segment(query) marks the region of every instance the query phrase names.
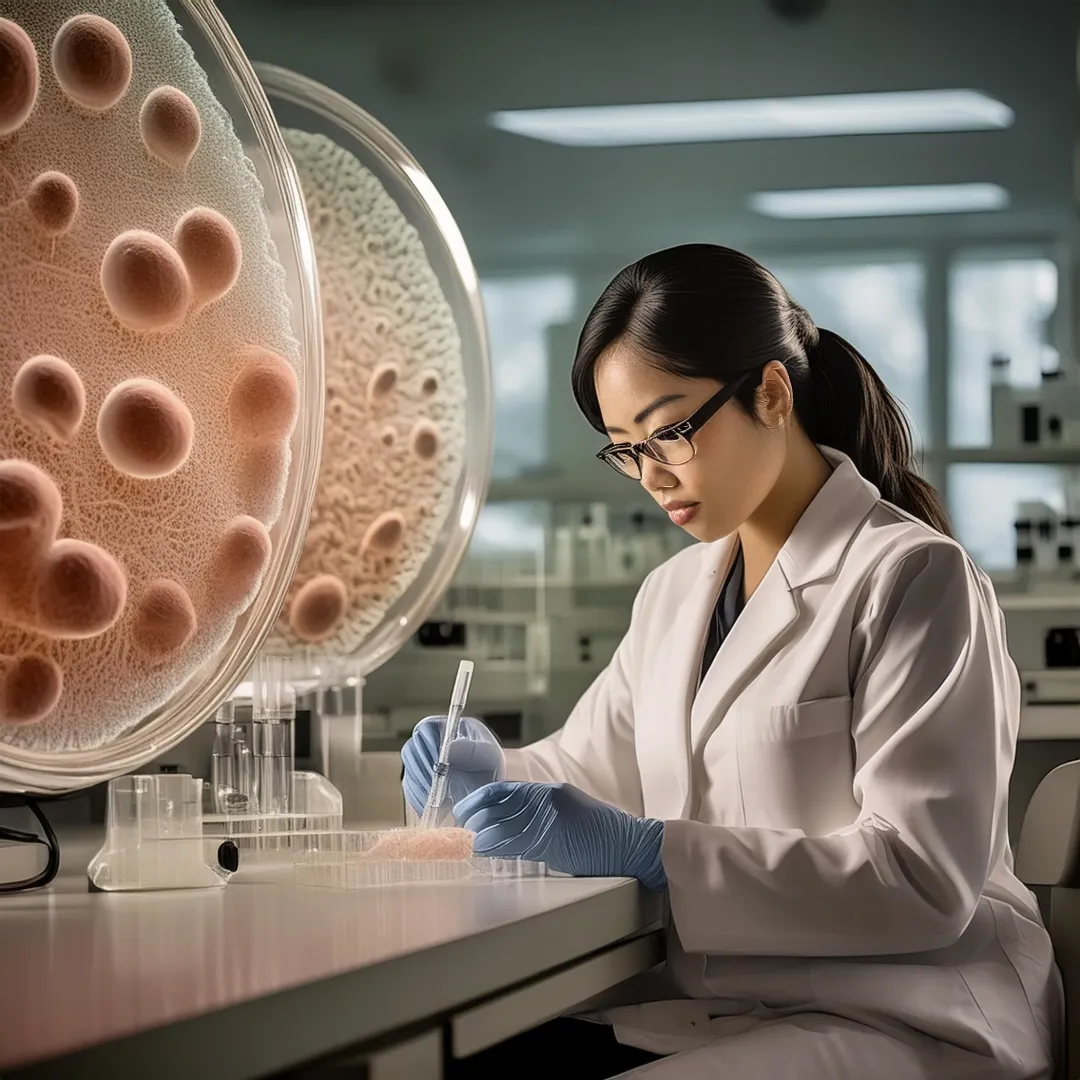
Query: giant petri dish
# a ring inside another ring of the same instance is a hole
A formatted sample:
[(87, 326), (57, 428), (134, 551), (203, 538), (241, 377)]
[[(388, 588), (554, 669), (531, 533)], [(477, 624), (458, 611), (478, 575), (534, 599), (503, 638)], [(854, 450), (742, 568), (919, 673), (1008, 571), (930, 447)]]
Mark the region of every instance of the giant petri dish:
[(311, 237), (297, 174), (259, 82), (220, 13), (207, 0), (0, 0), (0, 397), (0, 790), (42, 795), (76, 790), (132, 770), (184, 738), (229, 695), (273, 626), (299, 559), (318, 472), (323, 406), (321, 313)]
[(325, 341), (327, 398), (321, 471), (304, 552), (288, 600), (267, 647), (290, 654), (315, 677), (328, 657), (347, 656), (367, 675), (402, 647), (444, 594), (467, 548), (486, 492), (491, 460), (492, 428), (490, 357), (477, 276), (459, 229), (426, 173), (401, 143), (361, 108), (321, 84), (282, 68), (256, 64), (304, 189), (318, 263)]

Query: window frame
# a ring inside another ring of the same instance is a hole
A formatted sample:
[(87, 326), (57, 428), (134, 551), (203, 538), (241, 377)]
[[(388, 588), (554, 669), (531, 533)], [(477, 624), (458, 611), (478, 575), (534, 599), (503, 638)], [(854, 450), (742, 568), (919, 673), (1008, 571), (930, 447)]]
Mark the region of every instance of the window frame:
[[(1038, 257), (1052, 260), (1057, 267), (1059, 297), (1052, 323), (1051, 342), (1063, 357), (1073, 356), (1076, 338), (1072, 238), (1062, 229), (1006, 234), (973, 230), (964, 236), (959, 229), (950, 237), (905, 239), (899, 232), (893, 242), (879, 236), (822, 242), (818, 240), (782, 244), (745, 244), (745, 249), (767, 266), (778, 263), (838, 266), (869, 262), (921, 262), (924, 273), (924, 312), (926, 320), (928, 421), (919, 463), (923, 475), (936, 487), (949, 506), (949, 466), (968, 463), (1080, 465), (1080, 450), (1016, 452), (986, 448), (966, 448), (949, 445), (948, 414), (952, 371), (950, 350), (949, 285), (951, 267), (958, 262)], [(541, 500), (556, 505), (595, 501), (646, 506), (652, 502), (632, 485), (623, 483), (607, 468), (594, 474), (550, 475), (495, 482), (489, 494), (491, 501)], [(540, 260), (530, 272), (503, 270), (485, 275), (485, 279), (571, 274), (580, 301), (600, 293), (615, 269), (630, 258), (606, 259), (604, 265), (557, 263)]]

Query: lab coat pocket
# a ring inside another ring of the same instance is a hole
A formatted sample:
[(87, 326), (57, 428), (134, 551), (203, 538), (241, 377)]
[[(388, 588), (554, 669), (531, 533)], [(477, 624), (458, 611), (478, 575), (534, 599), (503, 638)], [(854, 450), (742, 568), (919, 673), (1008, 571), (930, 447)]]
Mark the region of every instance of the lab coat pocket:
[(852, 794), (853, 758), (851, 731), (851, 699), (847, 695), (767, 708), (760, 713), (743, 715), (737, 738), (738, 769), (747, 826), (800, 829), (810, 835), (819, 835), (851, 822), (857, 810)]
[(790, 705), (772, 705), (759, 722), (752, 721), (741, 729), (740, 733), (745, 741), (781, 742), (825, 736), (838, 731), (850, 733), (852, 701), (849, 695), (817, 699)]

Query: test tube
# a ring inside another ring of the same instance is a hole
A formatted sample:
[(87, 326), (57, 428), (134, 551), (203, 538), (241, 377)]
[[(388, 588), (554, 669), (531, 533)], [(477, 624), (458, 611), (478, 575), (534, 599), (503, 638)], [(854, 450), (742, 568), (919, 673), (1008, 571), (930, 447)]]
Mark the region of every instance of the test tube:
[(296, 712), (296, 692), (286, 679), (286, 657), (264, 654), (258, 657), (253, 680), (252, 751), (258, 808), (261, 814), (287, 814), (289, 807), (289, 785), (294, 762), (293, 731)]
[(211, 762), (211, 788), (214, 813), (235, 812), (235, 804), (239, 791), (234, 752), (235, 740), (239, 729), (236, 723), (233, 700), (228, 700), (219, 707), (215, 715), (215, 734)]
[(247, 744), (242, 726), (238, 725), (233, 745), (233, 758), (237, 789), (235, 813), (250, 813), (255, 811), (256, 805), (252, 774), (252, 754), (250, 746)]

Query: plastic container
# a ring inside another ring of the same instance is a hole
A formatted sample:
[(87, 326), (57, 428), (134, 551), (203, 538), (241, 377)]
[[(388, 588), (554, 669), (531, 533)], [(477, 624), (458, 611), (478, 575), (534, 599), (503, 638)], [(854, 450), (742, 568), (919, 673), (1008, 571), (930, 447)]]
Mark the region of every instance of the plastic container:
[(206, 814), (201, 828), (208, 844), (231, 843), (238, 853), (240, 879), (255, 876), (262, 880), (287, 880), (291, 877), (293, 860), (314, 849), (314, 845), (327, 842), (324, 838), (339, 835), (343, 827), (341, 796), (323, 776), (308, 772), (293, 772), (290, 778), (289, 793), (290, 812), (284, 813)]
[(239, 842), (248, 837), (290, 837), (305, 833), (324, 833), (341, 831), (341, 796), (333, 784), (316, 772), (292, 772), (288, 780), (288, 802), (292, 809), (285, 813), (223, 813), (205, 814), (202, 828), (207, 836), (228, 837)]
[[(446, 590), (468, 546), (486, 491), (491, 459), (492, 417), (488, 345), (477, 276), (451, 214), (417, 161), (384, 127), (355, 104), (311, 79), (278, 67), (255, 65), (297, 163), (302, 184), (307, 183), (327, 330), (328, 414), (320, 489), (328, 495), (349, 488), (359, 491), (355, 503), (370, 504), (380, 483), (407, 500), (412, 483), (384, 464), (417, 432), (428, 407), (439, 427), (445, 461), (458, 460), (457, 473), (424, 490), (412, 488), (414, 505), (379, 505), (378, 512), (403, 512), (405, 535), (418, 537), (415, 549), (378, 588), (371, 584), (359, 529), (328, 508), (322, 518), (318, 496), (309, 537), (289, 601), (294, 602), (315, 578), (331, 575), (345, 586), (345, 616), (325, 637), (297, 637), (292, 611), (278, 621), (272, 647), (304, 652), (303, 640), (315, 642), (323, 654), (351, 656), (363, 677), (385, 662), (413, 635)], [(429, 405), (424, 400), (428, 381), (411, 351), (393, 335), (438, 326), (437, 353), (454, 372), (453, 387), (432, 379)], [(336, 219), (328, 226), (330, 208), (312, 203), (315, 177), (335, 191), (332, 213), (363, 222), (355, 248), (345, 245)], [(398, 423), (393, 407), (381, 414), (370, 404), (376, 391), (397, 399), (412, 419)], [(317, 166), (298, 147), (326, 139), (336, 154)], [(432, 273), (439, 299), (427, 305), (425, 319), (412, 319), (414, 308)], [(396, 359), (398, 373), (380, 390), (378, 357)], [(358, 183), (350, 171), (356, 163), (382, 186), (377, 197), (365, 177)], [(375, 258), (390, 277), (364, 283)], [(386, 312), (372, 331), (368, 299)], [(356, 462), (363, 475), (336, 475), (344, 463)], [(456, 334), (460, 355), (455, 360), (447, 340)], [(356, 268), (334, 269), (355, 254)], [(337, 544), (344, 554), (328, 557), (327, 546)]]
[(378, 857), (371, 854), (372, 849), (386, 838), (408, 830), (368, 830), (344, 832), (317, 837), (308, 852), (294, 861), (294, 881), (297, 885), (344, 889), (372, 888), (423, 883), (451, 884), (473, 882), (517, 881), (549, 876), (544, 863), (474, 857), (464, 860), (430, 861)]
[(87, 867), (91, 886), (101, 891), (132, 891), (197, 888), (219, 888), (225, 885), (237, 867), (235, 847), (220, 839), (207, 838), (203, 833), (202, 781), (185, 774), (123, 776), (110, 781), (108, 788), (105, 844)]
[[(149, 688), (125, 673), (95, 697), (76, 662), (64, 670), (64, 692), (78, 695), (63, 708), (111, 734), (71, 740), (58, 726), (55, 739), (41, 723), (0, 726), (0, 790), (48, 794), (80, 789), (132, 770), (181, 741), (215, 711), (250, 665), (284, 601), (302, 549), (318, 469), (324, 401), (321, 316), (310, 231), (296, 171), (257, 79), (220, 13), (208, 0), (90, 0), (10, 1), (0, 4), (0, 13), (31, 28), (42, 79), (36, 106), (16, 140), (0, 138), (0, 161), (8, 172), (41, 167), (29, 160), (16, 167), (13, 155), (24, 153), (31, 126), (46, 116), (67, 116), (75, 135), (97, 154), (109, 124), (139, 140), (139, 105), (151, 86), (173, 84), (191, 97), (203, 117), (203, 145), (170, 197), (179, 207), (199, 199), (200, 183), (221, 182), (222, 159), (208, 149), (211, 135), (236, 149), (238, 179), (231, 195), (238, 206), (248, 206), (264, 240), (245, 254), (240, 280), (262, 256), (276, 255), (277, 267), (264, 281), (292, 345), (299, 390), (298, 418), (288, 443), (291, 460), (281, 506), (270, 529), (272, 548), (261, 583), (245, 610), (221, 629), (194, 664)], [(50, 69), (50, 40), (65, 19), (87, 11), (114, 21), (131, 44), (133, 73), (128, 95), (111, 113), (80, 113), (63, 104)], [(85, 309), (81, 297), (55, 306), (43, 335), (17, 305), (0, 306), (0, 327), (7, 342), (50, 340)], [(104, 153), (99, 168), (116, 173), (114, 186), (130, 204), (162, 202), (166, 171), (145, 186), (142, 172)], [(75, 487), (61, 485), (65, 498), (64, 529), (97, 513), (91, 484), (78, 484), (78, 502), (70, 495)], [(200, 495), (181, 486), (164, 517), (190, 522)], [(80, 439), (93, 445), (98, 388), (87, 387), (87, 423)], [(148, 336), (146, 374), (168, 381), (168, 371), (152, 369), (160, 337)], [(63, 642), (65, 663), (92, 648), (84, 639)], [(25, 446), (0, 440), (0, 458), (28, 457)], [(78, 212), (92, 225), (93, 200), (84, 199)], [(150, 227), (141, 216), (109, 228)], [(169, 520), (147, 520), (146, 528), (169, 529)], [(64, 460), (42, 453), (41, 467)], [(109, 655), (122, 655), (126, 645), (116, 640)], [(56, 258), (63, 257), (64, 237), (55, 242)], [(262, 202), (250, 193), (253, 186), (261, 186)], [(50, 168), (65, 168), (62, 153)], [(219, 364), (219, 357), (206, 356), (207, 365)], [(123, 204), (109, 211), (122, 216)], [(153, 227), (165, 234), (165, 221)]]

